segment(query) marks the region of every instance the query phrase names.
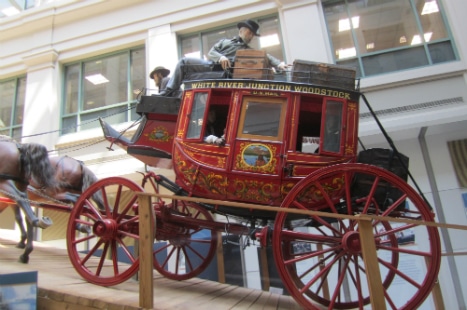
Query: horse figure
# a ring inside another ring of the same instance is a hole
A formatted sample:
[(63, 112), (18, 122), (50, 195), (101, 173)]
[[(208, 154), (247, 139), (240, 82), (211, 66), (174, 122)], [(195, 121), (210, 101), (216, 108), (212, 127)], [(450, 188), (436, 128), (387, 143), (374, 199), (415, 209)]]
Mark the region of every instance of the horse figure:
[[(0, 196), (9, 198), (16, 202), (16, 209), (20, 215), (19, 208), (21, 208), (25, 214), (27, 219), (27, 242), (24, 253), (20, 257), (19, 261), (27, 263), (29, 256), (33, 249), (33, 227), (39, 227), (44, 229), (52, 225), (52, 221), (47, 217), (38, 218), (32, 210), (28, 197), (27, 190), (30, 180), (34, 179), (36, 183), (43, 187), (54, 190), (57, 184), (54, 177), (54, 169), (50, 163), (46, 147), (40, 144), (34, 143), (19, 143), (7, 136), (0, 136)], [(10, 204), (1, 201), (0, 206), (0, 211)]]
[[(32, 179), (28, 188), (28, 195), (30, 200), (34, 203), (50, 203), (56, 201), (63, 203), (69, 203), (74, 204), (78, 199), (81, 193), (98, 180), (94, 173), (84, 165), (84, 163), (68, 156), (62, 156), (60, 157), (50, 157), (49, 160), (54, 172), (53, 177), (56, 184), (54, 188), (42, 186)], [(25, 229), (20, 209), (14, 205), (15, 218), (21, 232), (21, 238), (16, 247), (24, 248), (32, 236), (30, 233), (29, 228)], [(102, 196), (100, 193), (96, 193), (92, 197), (100, 209), (104, 210)], [(83, 225), (78, 225), (76, 229), (84, 233), (90, 233), (89, 228)], [(24, 263), (28, 263), (28, 257), (22, 256), (19, 260)]]
[[(74, 204), (83, 192), (98, 180), (98, 179), (92, 171), (84, 165), (84, 163), (68, 156), (61, 156), (59, 157), (50, 157), (49, 159), (54, 171), (54, 177), (57, 184), (56, 188), (52, 188), (42, 187), (33, 180), (30, 182), (29, 193), (31, 200), (39, 202), (44, 201), (57, 200), (61, 202)], [(103, 210), (103, 205), (101, 193), (95, 193), (92, 198), (97, 204), (99, 208)]]

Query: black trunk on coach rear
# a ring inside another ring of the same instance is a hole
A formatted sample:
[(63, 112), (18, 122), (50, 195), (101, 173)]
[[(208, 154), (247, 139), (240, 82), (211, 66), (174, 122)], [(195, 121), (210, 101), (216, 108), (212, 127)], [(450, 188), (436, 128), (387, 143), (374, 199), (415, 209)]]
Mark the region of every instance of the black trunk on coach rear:
[[(396, 154), (392, 149), (374, 148), (361, 151), (358, 155), (357, 162), (377, 166), (392, 172), (407, 182), (408, 178), (408, 172), (409, 158), (401, 153)], [(384, 210), (404, 194), (384, 181), (382, 179), (379, 183), (374, 196), (379, 206)], [(354, 197), (359, 197), (366, 196), (369, 192), (374, 181), (371, 177), (364, 175), (356, 174), (352, 186), (352, 193)], [(406, 209), (405, 200), (398, 205), (397, 210), (402, 211)]]

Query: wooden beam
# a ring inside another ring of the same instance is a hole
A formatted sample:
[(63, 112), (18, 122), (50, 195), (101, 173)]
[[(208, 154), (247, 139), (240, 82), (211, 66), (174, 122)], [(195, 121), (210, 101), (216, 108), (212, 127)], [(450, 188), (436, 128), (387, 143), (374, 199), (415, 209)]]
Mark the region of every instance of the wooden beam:
[(384, 298), (384, 289), (383, 289), (380, 271), (377, 259), (377, 255), (375, 243), (375, 238), (373, 232), (372, 219), (365, 216), (358, 216), (359, 233), (362, 253), (364, 261), (370, 296), (370, 300), (372, 305), (372, 309), (386, 310), (386, 306)]
[(221, 232), (217, 232), (217, 238), (218, 236), (217, 243), (217, 252), (218, 276), (218, 282), (222, 283), (226, 283), (225, 272), (224, 258), (223, 251), (223, 243), (222, 234)]
[(153, 280), (153, 251), (155, 224), (155, 218), (150, 196), (146, 196), (138, 195), (139, 209), (138, 207), (139, 217), (139, 257), (140, 261), (139, 270), (139, 306), (144, 309), (153, 309), (154, 303)]
[[(440, 286), (439, 279), (437, 279), (432, 290), (432, 295), (436, 310), (441, 310), (445, 309), (444, 304), (444, 302), (441, 289)], [(429, 265), (430, 261), (430, 257), (425, 257), (425, 261), (427, 266)]]

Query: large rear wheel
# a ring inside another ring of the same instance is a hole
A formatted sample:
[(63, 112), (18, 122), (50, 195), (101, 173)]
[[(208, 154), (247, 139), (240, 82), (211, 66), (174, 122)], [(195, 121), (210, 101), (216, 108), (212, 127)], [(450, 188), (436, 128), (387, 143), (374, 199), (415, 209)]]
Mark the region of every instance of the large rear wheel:
[[(70, 215), (67, 233), (67, 248), (70, 259), (77, 272), (90, 283), (105, 286), (111, 286), (124, 282), (137, 272), (139, 267), (138, 251), (135, 245), (139, 239), (139, 217), (137, 213), (137, 192), (142, 192), (142, 188), (130, 180), (119, 177), (102, 179), (95, 183), (84, 192), (76, 203)], [(79, 231), (75, 227), (82, 227)], [(88, 230), (88, 233), (80, 232)]]
[[(387, 309), (416, 309), (429, 295), (438, 275), (440, 264), (440, 241), (437, 228), (418, 224), (396, 222), (398, 218), (434, 222), (434, 215), (424, 200), (403, 180), (389, 171), (373, 166), (361, 164), (341, 164), (320, 169), (299, 182), (289, 193), (281, 206), (283, 208), (322, 211), (349, 215), (366, 214), (394, 218), (394, 220), (372, 220), (373, 231), (379, 266)], [(308, 309), (320, 309), (324, 306), (330, 309), (370, 309), (370, 301), (366, 270), (361, 251), (358, 222), (354, 220), (339, 219), (323, 216), (311, 216), (280, 212), (276, 218), (272, 241), (275, 261), (281, 277), (289, 293), (303, 306)]]

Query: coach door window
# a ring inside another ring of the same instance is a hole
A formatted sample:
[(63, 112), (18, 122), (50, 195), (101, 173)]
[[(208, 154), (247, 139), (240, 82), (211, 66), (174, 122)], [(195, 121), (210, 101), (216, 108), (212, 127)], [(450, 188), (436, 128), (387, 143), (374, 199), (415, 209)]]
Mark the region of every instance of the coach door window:
[(323, 132), (323, 143), (322, 147), (324, 152), (340, 152), (340, 147), (342, 128), (343, 103), (339, 101), (327, 100), (325, 106), (325, 116)]
[(204, 121), (203, 121), (205, 113), (207, 100), (208, 96), (208, 93), (198, 92), (195, 93), (191, 112), (189, 116), (189, 122), (187, 131), (186, 138), (191, 139), (199, 139), (201, 136)]
[(286, 99), (284, 98), (270, 98), (248, 97), (243, 98), (242, 108), (238, 132), (238, 137), (240, 138), (277, 141), (282, 141), (283, 135), (283, 126), (284, 126)]

